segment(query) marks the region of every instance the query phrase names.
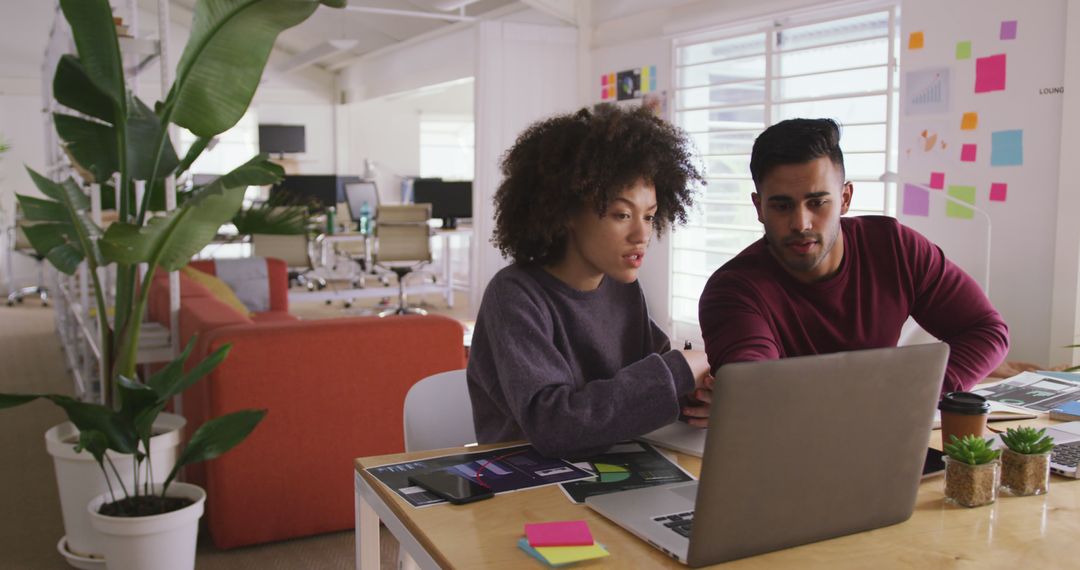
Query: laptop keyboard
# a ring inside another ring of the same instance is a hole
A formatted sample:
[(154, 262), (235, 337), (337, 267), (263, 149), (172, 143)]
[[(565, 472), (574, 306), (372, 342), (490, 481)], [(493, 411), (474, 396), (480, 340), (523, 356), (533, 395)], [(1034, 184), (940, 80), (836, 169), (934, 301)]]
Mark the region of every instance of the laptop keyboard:
[(1063, 467), (1072, 469), (1076, 469), (1080, 463), (1080, 441), (1056, 445), (1053, 450), (1051, 458), (1051, 462)]
[(658, 516), (653, 518), (654, 521), (675, 532), (686, 538), (690, 537), (694, 513), (694, 511), (679, 513), (663, 516)]

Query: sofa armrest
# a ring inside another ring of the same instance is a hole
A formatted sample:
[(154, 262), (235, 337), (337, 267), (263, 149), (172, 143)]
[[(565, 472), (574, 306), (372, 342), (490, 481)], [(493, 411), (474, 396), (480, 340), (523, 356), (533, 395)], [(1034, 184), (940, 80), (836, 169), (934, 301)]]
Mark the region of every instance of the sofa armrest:
[(205, 464), (205, 469), (188, 469), (193, 480), (204, 476), (208, 494), (208, 522), (215, 545), (226, 548), (353, 527), (352, 462), (356, 457), (404, 451), (402, 407), (407, 392), (415, 382), (436, 373), (465, 367), (461, 323), (443, 316), (408, 316), (386, 318), (366, 317), (287, 322), (220, 328), (209, 331), (199, 344), (207, 352), (231, 343), (230, 353), (220, 366), (183, 396), (189, 431), (211, 418), (246, 408), (266, 408), (269, 414), (247, 440), (232, 451)]

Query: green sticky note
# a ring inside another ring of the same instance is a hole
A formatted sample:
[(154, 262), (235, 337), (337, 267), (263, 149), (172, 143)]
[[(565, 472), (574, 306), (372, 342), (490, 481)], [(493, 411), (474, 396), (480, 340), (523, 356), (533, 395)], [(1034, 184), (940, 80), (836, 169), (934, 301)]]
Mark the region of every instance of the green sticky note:
[(970, 59), (971, 55), (971, 41), (962, 41), (956, 43), (955, 54), (957, 60), (963, 60)]
[[(959, 201), (974, 205), (975, 201), (976, 188), (973, 186), (948, 186), (947, 195)], [(946, 206), (946, 217), (962, 219), (972, 219), (974, 216), (974, 210), (952, 201), (947, 201)]]

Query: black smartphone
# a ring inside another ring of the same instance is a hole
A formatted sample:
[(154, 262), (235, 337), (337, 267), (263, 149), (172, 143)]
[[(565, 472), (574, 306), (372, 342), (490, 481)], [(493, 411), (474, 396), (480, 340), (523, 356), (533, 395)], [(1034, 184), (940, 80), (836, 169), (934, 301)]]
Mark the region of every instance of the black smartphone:
[(933, 448), (928, 448), (926, 458), (924, 464), (922, 477), (924, 478), (935, 475), (944, 471), (945, 469), (944, 456), (943, 452)]
[(463, 504), (493, 497), (493, 491), (466, 478), (441, 470), (408, 476), (409, 482), (422, 488), (454, 504)]

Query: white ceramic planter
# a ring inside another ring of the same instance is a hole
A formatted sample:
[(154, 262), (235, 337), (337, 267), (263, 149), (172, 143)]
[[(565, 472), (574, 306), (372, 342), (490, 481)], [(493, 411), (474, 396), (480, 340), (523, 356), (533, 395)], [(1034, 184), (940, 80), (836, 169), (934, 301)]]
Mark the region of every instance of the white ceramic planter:
[[(183, 483), (171, 483), (167, 496), (190, 498), (194, 503), (182, 509), (164, 514), (140, 517), (115, 517), (99, 514), (98, 510), (102, 504), (112, 501), (111, 495), (106, 493), (93, 499), (86, 508), (92, 524), (101, 537), (108, 570), (140, 570), (152, 568), (158, 570), (194, 570), (199, 519), (204, 511), (205, 492), (199, 486)], [(157, 484), (154, 493), (161, 493), (161, 485)]]
[[(67, 548), (71, 554), (81, 558), (101, 558), (104, 554), (97, 534), (93, 529), (86, 511), (86, 504), (95, 497), (109, 490), (99, 466), (89, 453), (75, 453), (71, 439), (77, 438), (78, 430), (68, 421), (48, 430), (45, 435), (47, 451), (53, 457), (63, 517)], [(162, 413), (155, 422), (155, 430), (163, 433), (151, 439), (151, 458), (154, 481), (163, 482), (175, 464), (186, 420), (181, 416), (166, 413)], [(130, 489), (132, 482), (132, 456), (107, 452), (124, 479), (124, 484)]]

